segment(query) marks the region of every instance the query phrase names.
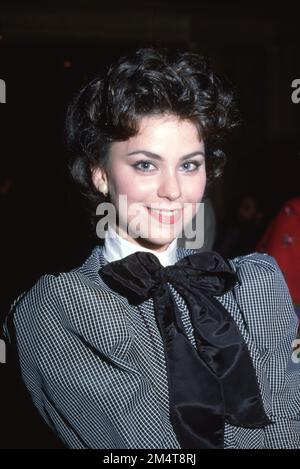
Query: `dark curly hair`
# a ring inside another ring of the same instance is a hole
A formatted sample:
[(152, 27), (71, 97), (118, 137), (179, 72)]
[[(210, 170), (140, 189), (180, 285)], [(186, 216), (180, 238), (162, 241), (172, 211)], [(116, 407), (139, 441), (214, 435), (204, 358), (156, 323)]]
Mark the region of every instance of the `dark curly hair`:
[(69, 168), (71, 176), (79, 186), (82, 194), (86, 196), (90, 203), (90, 208), (95, 214), (95, 207), (104, 200), (92, 183), (91, 175), (92, 169), (100, 166), (105, 168), (108, 160), (110, 144), (116, 141), (126, 140), (138, 133), (140, 119), (144, 116), (163, 114), (171, 114), (183, 119), (190, 119), (195, 123), (205, 144), (206, 152), (206, 165), (208, 182), (221, 175), (225, 161), (225, 154), (220, 148), (228, 131), (237, 125), (238, 121), (233, 92), (217, 74), (212, 71), (208, 63), (203, 57), (193, 53), (175, 53), (150, 48), (138, 49), (132, 56), (122, 57), (116, 64), (112, 65), (104, 78), (97, 77), (81, 89), (69, 107), (66, 120), (66, 139), (70, 151)]

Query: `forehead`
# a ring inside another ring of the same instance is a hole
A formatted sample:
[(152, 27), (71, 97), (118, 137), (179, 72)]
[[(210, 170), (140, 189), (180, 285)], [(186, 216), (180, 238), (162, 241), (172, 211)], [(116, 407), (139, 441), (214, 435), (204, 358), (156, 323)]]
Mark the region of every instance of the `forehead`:
[(176, 116), (170, 115), (143, 116), (139, 122), (139, 126), (137, 134), (131, 137), (127, 140), (112, 143), (110, 150), (110, 157), (115, 160), (124, 155), (135, 152), (141, 152), (146, 151), (154, 153), (164, 158), (179, 158), (184, 155), (198, 151), (204, 152), (204, 144), (197, 127), (191, 120), (186, 119), (182, 119)]
[(136, 136), (144, 135), (153, 132), (160, 134), (171, 132), (184, 132), (189, 131), (189, 133), (193, 134), (199, 138), (199, 130), (196, 125), (192, 120), (188, 119), (183, 119), (175, 115), (165, 114), (167, 115), (153, 115), (141, 117), (138, 123), (138, 132)]
[(203, 149), (203, 142), (198, 127), (192, 120), (186, 119), (181, 119), (180, 117), (172, 115), (143, 116), (138, 123), (139, 126), (137, 134), (127, 140), (127, 145), (131, 148), (137, 145), (149, 145), (151, 148), (159, 150), (160, 146), (163, 149), (167, 147), (170, 149), (181, 151), (182, 147), (191, 147), (192, 151), (199, 149)]

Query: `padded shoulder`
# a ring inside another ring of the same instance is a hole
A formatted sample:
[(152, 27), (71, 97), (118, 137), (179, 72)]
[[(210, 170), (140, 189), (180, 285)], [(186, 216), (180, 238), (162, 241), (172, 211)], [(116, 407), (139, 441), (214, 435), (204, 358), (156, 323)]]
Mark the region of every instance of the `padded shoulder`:
[(257, 253), (247, 255), (235, 258), (229, 261), (237, 275), (238, 283), (234, 291), (235, 298), (242, 312), (252, 338), (262, 347), (273, 348), (280, 342), (284, 331), (297, 327), (297, 319), (288, 288), (283, 275), (275, 259), (267, 254)]

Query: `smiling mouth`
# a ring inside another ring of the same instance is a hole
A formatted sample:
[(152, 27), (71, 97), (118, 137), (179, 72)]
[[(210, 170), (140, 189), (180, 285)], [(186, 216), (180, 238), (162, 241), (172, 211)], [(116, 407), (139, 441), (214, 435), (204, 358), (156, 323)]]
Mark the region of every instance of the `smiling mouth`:
[(166, 210), (154, 209), (147, 207), (147, 209), (150, 215), (151, 216), (155, 219), (161, 223), (169, 224), (173, 224), (175, 223), (181, 218), (183, 209), (170, 210)]

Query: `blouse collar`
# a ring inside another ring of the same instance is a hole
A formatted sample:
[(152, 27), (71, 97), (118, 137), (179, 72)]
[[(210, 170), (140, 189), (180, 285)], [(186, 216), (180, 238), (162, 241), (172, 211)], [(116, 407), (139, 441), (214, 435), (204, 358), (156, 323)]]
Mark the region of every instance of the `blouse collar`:
[(177, 259), (177, 238), (174, 239), (165, 251), (159, 252), (144, 247), (129, 241), (120, 236), (113, 228), (109, 225), (106, 233), (103, 250), (103, 254), (108, 262), (112, 262), (123, 258), (138, 251), (150, 252), (157, 256), (162, 266), (172, 265), (176, 263)]

